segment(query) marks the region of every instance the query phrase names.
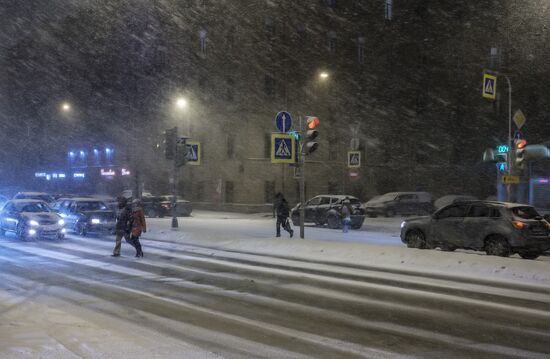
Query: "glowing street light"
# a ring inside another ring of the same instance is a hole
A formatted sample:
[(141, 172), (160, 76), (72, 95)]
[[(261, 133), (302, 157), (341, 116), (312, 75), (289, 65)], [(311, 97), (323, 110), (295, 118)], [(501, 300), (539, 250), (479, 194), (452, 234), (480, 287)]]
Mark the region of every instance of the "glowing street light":
[(185, 109), (187, 107), (188, 103), (186, 99), (182, 97), (181, 97), (176, 100), (176, 106), (180, 109)]
[(330, 75), (326, 72), (322, 72), (319, 74), (319, 78), (322, 80), (324, 80), (328, 78), (329, 76)]
[(61, 105), (61, 109), (63, 112), (67, 112), (71, 110), (71, 107), (69, 103), (65, 102), (64, 101)]

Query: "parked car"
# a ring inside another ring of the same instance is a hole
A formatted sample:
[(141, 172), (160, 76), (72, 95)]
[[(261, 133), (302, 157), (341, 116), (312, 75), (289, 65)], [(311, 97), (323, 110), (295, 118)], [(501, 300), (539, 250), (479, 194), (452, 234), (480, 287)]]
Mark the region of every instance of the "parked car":
[(490, 255), (505, 256), (517, 253), (523, 258), (534, 259), (550, 248), (550, 224), (539, 215), (534, 207), (527, 205), (493, 201), (465, 201), (446, 206), (430, 216), (411, 218), (404, 221), (401, 226), (401, 241), (411, 248), (434, 248), (438, 247), (444, 250), (452, 251), (459, 248), (483, 251)]
[(442, 208), (448, 205), (458, 202), (472, 200), (477, 200), (477, 198), (473, 196), (467, 195), (447, 195), (441, 197), (434, 201), (434, 209), (437, 210)]
[(171, 215), (171, 202), (166, 200), (166, 197), (158, 196), (143, 196), (141, 202), (143, 208), (146, 216), (154, 218), (157, 217), (162, 218)]
[(34, 199), (39, 200), (45, 202), (49, 205), (54, 203), (55, 199), (50, 194), (43, 192), (18, 192), (18, 193), (14, 195), (13, 199)]
[(41, 238), (57, 238), (62, 239), (65, 233), (64, 220), (56, 213), (43, 201), (31, 199), (15, 199), (7, 202), (0, 212), (0, 234), (3, 235), (7, 232), (14, 232), (18, 238), (23, 239), (30, 237)]
[(54, 203), (53, 207), (65, 221), (65, 226), (82, 236), (92, 233), (111, 233), (115, 231), (116, 216), (115, 212), (105, 203), (96, 199), (86, 197), (80, 198), (64, 198), (60, 199)]
[[(192, 212), (192, 206), (191, 202), (182, 198), (178, 196), (176, 203), (176, 212), (177, 216), (190, 216)], [(165, 213), (166, 217), (171, 215), (172, 201), (172, 195), (163, 195), (158, 197), (162, 198), (161, 199), (160, 203), (163, 208), (168, 210)]]
[[(351, 229), (360, 229), (365, 219), (365, 211), (363, 206), (357, 197), (342, 195), (319, 195), (307, 201), (304, 208), (305, 214), (305, 222), (310, 222), (320, 225), (328, 224), (328, 228), (337, 229), (341, 227), (342, 218), (341, 217), (341, 209), (343, 200), (348, 199), (352, 207), (351, 216)], [(293, 223), (297, 227), (300, 223), (300, 212), (301, 204), (297, 204), (291, 211), (290, 216)]]
[(366, 215), (372, 218), (381, 215), (388, 217), (393, 217), (397, 215), (429, 214), (433, 211), (432, 198), (430, 194), (426, 192), (391, 192), (380, 196), (374, 197), (365, 204)]

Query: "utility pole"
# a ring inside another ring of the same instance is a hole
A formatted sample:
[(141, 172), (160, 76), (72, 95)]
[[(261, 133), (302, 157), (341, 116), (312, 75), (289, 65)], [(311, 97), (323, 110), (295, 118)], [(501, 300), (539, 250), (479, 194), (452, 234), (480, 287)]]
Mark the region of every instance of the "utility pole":
[[(303, 151), (303, 140), (299, 141), (298, 156), (298, 165), (300, 177), (300, 181), (299, 185), (300, 191), (300, 238), (304, 240), (305, 234), (305, 228), (304, 224), (305, 216), (305, 154)], [(300, 132), (302, 133), (301, 139), (305, 138), (305, 128), (303, 120), (300, 114), (299, 119)]]

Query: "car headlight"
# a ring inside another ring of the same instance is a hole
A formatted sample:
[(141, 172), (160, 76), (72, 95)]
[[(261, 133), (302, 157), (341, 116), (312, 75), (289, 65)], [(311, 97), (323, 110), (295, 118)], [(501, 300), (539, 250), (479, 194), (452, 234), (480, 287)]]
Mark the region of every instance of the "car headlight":
[(35, 220), (31, 220), (27, 223), (29, 223), (29, 225), (34, 226), (39, 226), (39, 223)]
[(405, 226), (406, 222), (404, 220), (401, 224), (401, 228), (403, 228)]
[(65, 223), (66, 222), (62, 219), (61, 218), (58, 222), (59, 225), (63, 226)]
[(94, 218), (92, 218), (91, 221), (92, 224), (98, 224), (100, 223), (100, 219)]

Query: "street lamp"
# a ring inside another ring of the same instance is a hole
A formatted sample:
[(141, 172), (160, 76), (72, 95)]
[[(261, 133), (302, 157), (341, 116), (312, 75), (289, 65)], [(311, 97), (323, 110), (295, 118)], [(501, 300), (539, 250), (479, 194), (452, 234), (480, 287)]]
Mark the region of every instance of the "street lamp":
[[(178, 111), (182, 112), (186, 110), (188, 107), (188, 100), (184, 97), (180, 97), (176, 99), (175, 105)], [(187, 117), (185, 123), (186, 121), (186, 135), (190, 137), (190, 121), (189, 117)]]
[(61, 105), (61, 109), (63, 112), (67, 112), (71, 110), (71, 105), (67, 102), (63, 102)]
[(321, 80), (325, 80), (328, 79), (329, 75), (328, 72), (323, 71), (323, 73), (322, 71), (319, 75), (319, 77)]
[(187, 99), (181, 97), (176, 100), (176, 104), (177, 108), (181, 110), (186, 108), (188, 104)]

